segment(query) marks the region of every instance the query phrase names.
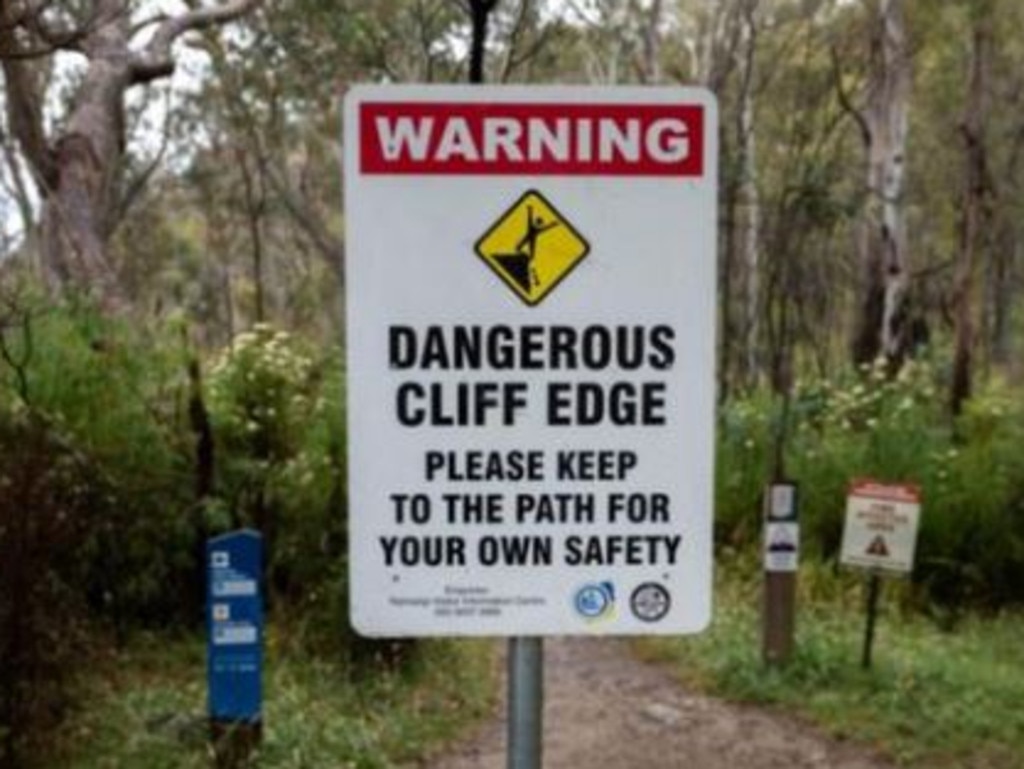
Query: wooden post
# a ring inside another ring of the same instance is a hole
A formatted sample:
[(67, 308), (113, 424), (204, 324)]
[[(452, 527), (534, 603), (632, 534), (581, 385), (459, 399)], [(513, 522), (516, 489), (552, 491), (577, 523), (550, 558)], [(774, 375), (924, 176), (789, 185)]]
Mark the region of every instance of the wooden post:
[(782, 665), (788, 662), (794, 651), (797, 572), (799, 556), (799, 528), (796, 484), (779, 481), (766, 487), (764, 498), (765, 523), (764, 542), (764, 587), (762, 651), (764, 663), (769, 666)]
[(773, 666), (784, 665), (791, 657), (794, 649), (796, 588), (796, 572), (781, 573), (777, 572), (768, 572), (765, 576), (764, 608), (763, 658), (766, 665)]
[(242, 722), (211, 719), (210, 726), (216, 769), (242, 769), (249, 766), (254, 752), (262, 740), (262, 721)]

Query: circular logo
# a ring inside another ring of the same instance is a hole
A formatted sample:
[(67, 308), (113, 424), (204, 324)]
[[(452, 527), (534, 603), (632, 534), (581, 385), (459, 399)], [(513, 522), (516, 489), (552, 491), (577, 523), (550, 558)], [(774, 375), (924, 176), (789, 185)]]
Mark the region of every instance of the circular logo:
[(595, 619), (601, 617), (611, 610), (614, 599), (613, 592), (610, 585), (591, 583), (579, 588), (574, 599), (574, 605), (577, 612), (582, 616), (588, 619)]
[(630, 599), (630, 606), (633, 613), (639, 620), (646, 622), (657, 622), (664, 618), (670, 610), (671, 604), (671, 597), (668, 591), (663, 585), (652, 582), (640, 584), (633, 592)]

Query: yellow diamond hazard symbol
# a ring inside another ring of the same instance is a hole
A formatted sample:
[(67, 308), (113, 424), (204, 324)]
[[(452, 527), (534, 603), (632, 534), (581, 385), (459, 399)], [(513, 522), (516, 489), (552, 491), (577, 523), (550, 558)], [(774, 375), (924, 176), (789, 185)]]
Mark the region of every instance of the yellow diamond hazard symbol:
[(552, 291), (589, 252), (589, 244), (584, 238), (553, 205), (537, 191), (531, 189), (506, 210), (476, 244), (476, 252), (520, 299), (529, 305), (536, 305)]

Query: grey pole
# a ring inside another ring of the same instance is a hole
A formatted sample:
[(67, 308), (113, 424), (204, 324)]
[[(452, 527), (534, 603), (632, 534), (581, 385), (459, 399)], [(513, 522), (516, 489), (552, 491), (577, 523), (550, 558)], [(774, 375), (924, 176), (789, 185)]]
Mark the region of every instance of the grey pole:
[[(508, 716), (507, 769), (541, 769), (542, 762), (543, 658), (542, 639), (534, 637), (513, 637), (509, 639), (507, 667), (508, 683)], [(472, 16), (474, 50), (470, 55), (478, 64), (470, 68), (469, 79), (472, 84), (483, 84), (483, 61), (488, 19), (496, 4), (493, 0), (474, 0), (469, 4)]]
[(507, 769), (542, 769), (543, 679), (543, 640), (536, 637), (514, 637), (509, 639), (508, 652), (508, 718)]

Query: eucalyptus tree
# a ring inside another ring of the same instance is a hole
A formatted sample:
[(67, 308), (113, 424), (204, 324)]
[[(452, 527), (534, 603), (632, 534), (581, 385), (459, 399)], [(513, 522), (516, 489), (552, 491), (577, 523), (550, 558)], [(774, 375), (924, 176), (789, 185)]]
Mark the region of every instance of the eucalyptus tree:
[[(29, 168), (41, 198), (42, 262), (45, 274), (56, 288), (88, 292), (110, 310), (127, 303), (106, 245), (118, 224), (122, 198), (132, 186), (125, 180), (127, 92), (170, 76), (176, 67), (174, 43), (188, 33), (219, 26), (245, 15), (259, 0), (226, 0), (220, 3), (187, 2), (179, 13), (144, 16), (145, 4), (126, 0), (17, 0), (0, 4), (0, 53), (10, 130)], [(54, 59), (59, 52), (69, 54), (75, 63), (72, 74), (62, 79), (51, 76)], [(64, 101), (57, 120), (46, 114), (50, 100)]]
[(982, 243), (982, 228), (987, 218), (986, 200), (991, 191), (985, 130), (989, 100), (989, 75), (992, 40), (992, 4), (987, 0), (982, 0), (972, 5), (970, 24), (970, 61), (963, 112), (959, 127), (963, 143), (964, 173), (958, 230), (958, 242), (953, 291), (954, 350), (950, 398), (950, 411), (957, 416), (972, 393), (972, 361), (976, 330), (973, 308), (973, 288), (979, 249)]
[(852, 348), (853, 360), (860, 365), (870, 363), (881, 354), (896, 364), (904, 356), (907, 347), (905, 302), (909, 284), (909, 275), (905, 199), (912, 60), (905, 18), (904, 0), (865, 0), (868, 32), (868, 74), (864, 89), (864, 106), (855, 106), (837, 76), (838, 96), (858, 125), (866, 154), (865, 194), (866, 202), (859, 243), (861, 270), (858, 313)]

